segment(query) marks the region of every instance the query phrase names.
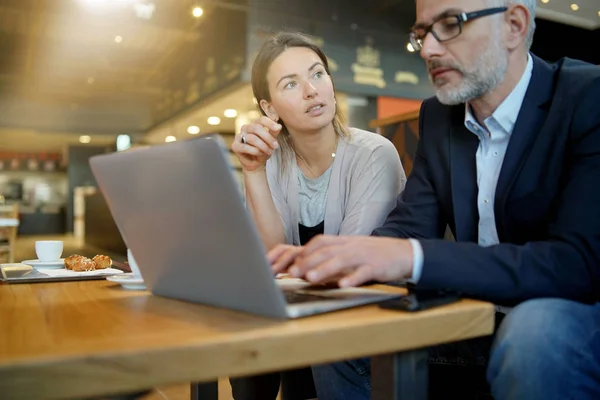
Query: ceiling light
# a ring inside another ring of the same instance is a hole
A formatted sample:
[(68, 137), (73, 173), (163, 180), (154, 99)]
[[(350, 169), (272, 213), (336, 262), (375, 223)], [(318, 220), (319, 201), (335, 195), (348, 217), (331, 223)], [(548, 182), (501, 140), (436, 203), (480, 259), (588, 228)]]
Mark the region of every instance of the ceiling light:
[(212, 116), (207, 119), (207, 123), (210, 125), (219, 125), (221, 121), (220, 118), (215, 116)]
[(598, 11), (598, 15), (600, 18), (600, 11)]
[(187, 132), (190, 134), (195, 135), (199, 133), (200, 133), (200, 128), (197, 126), (190, 126), (187, 128)]
[(197, 6), (193, 8), (192, 13), (194, 17), (198, 18), (203, 15), (203, 9), (200, 7)]
[(551, 0), (541, 0), (541, 2), (546, 4), (547, 3)]
[(91, 142), (91, 137), (88, 135), (83, 135), (79, 137), (80, 144), (81, 143), (82, 143), (86, 144)]
[(116, 36), (114, 40), (115, 40), (116, 43), (121, 43), (123, 39), (122, 38), (121, 36)]
[(116, 141), (116, 150), (119, 151), (123, 151), (129, 149), (131, 146), (131, 138), (129, 135), (125, 134), (121, 134), (117, 136)]
[(224, 116), (228, 118), (233, 118), (237, 117), (238, 113), (237, 110), (233, 109), (226, 109), (224, 112)]
[(170, 135), (165, 138), (165, 142), (175, 142), (177, 140), (175, 136)]
[(133, 6), (135, 12), (137, 17), (143, 19), (150, 20), (155, 10), (155, 5), (152, 3), (145, 4), (141, 3), (134, 3)]
[(408, 43), (406, 47), (406, 49), (410, 52), (415, 52), (415, 50), (412, 44), (410, 43)]
[(579, 6), (576, 4), (571, 4), (571, 8), (574, 12), (575, 11), (579, 10)]

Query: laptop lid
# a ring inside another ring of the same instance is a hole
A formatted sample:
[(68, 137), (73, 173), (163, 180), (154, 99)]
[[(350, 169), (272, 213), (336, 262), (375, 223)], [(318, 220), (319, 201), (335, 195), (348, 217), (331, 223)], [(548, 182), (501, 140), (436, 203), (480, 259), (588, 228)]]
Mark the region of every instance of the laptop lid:
[(95, 156), (90, 159), (91, 168), (125, 243), (134, 254), (146, 284), (153, 294), (280, 318), (286, 318), (285, 300), (275, 282), (265, 255), (265, 250), (249, 214), (244, 207), (239, 185), (228, 161), (228, 151), (218, 134), (190, 140), (134, 149), (128, 151)]

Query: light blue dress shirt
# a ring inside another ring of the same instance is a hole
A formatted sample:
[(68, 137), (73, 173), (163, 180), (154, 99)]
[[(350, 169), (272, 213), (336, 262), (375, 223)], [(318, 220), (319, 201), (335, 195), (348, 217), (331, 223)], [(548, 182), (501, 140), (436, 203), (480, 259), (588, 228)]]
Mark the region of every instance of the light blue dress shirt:
[[(476, 135), (480, 141), (476, 154), (476, 160), (478, 195), (477, 200), (479, 216), (478, 233), (478, 244), (484, 247), (491, 246), (499, 243), (495, 220), (494, 207), (494, 197), (500, 172), (509, 141), (531, 79), (533, 68), (533, 60), (529, 54), (526, 68), (517, 85), (509, 95), (498, 107), (491, 116), (485, 119), (482, 127), (472, 114), (470, 104), (466, 105), (465, 119), (464, 123), (467, 129)], [(408, 281), (416, 283), (420, 278), (422, 273), (424, 258), (422, 247), (417, 239), (409, 239), (413, 249), (414, 256), (412, 278)]]

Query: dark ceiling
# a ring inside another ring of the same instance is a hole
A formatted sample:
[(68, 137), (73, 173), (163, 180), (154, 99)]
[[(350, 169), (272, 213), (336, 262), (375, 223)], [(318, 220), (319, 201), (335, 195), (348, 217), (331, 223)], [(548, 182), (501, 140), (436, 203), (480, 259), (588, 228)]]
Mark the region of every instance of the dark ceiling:
[(563, 57), (568, 57), (589, 62), (596, 65), (600, 65), (600, 52), (597, 45), (600, 41), (600, 29), (592, 31), (551, 21), (538, 19), (536, 22), (537, 26), (532, 48), (532, 52), (538, 56), (548, 61), (553, 62)]

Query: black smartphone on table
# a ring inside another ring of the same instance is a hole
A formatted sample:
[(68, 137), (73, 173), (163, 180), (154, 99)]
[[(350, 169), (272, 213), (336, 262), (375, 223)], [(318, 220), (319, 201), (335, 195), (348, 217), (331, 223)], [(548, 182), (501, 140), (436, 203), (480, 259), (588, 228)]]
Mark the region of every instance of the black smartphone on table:
[(409, 289), (408, 294), (379, 303), (380, 308), (411, 312), (423, 311), (429, 309), (457, 302), (462, 299), (461, 298), (460, 294), (456, 292), (445, 291), (441, 290), (429, 290)]

